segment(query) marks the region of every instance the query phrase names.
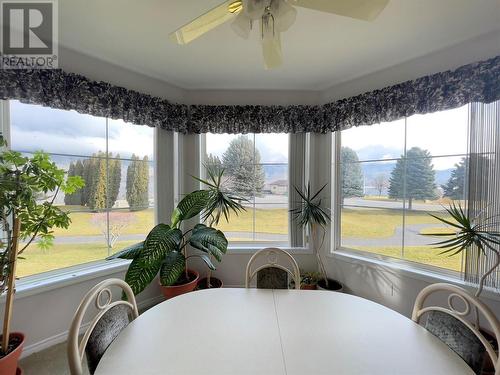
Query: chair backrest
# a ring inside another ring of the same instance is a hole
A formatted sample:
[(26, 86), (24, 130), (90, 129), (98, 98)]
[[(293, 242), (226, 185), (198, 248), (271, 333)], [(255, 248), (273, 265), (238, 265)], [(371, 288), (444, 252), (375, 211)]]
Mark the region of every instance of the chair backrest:
[[(485, 351), (489, 356), (494, 366), (496, 375), (500, 375), (500, 365), (499, 358), (492, 345), (479, 329), (479, 320), (480, 314), (488, 324), (497, 343), (500, 338), (500, 323), (488, 306), (462, 288), (451, 284), (443, 283), (436, 283), (428, 286), (421, 291), (417, 297), (413, 309), (412, 320), (418, 323), (423, 315), (427, 314), (425, 328), (438, 337), (461, 357), (476, 373), (480, 372)], [(448, 295), (447, 301), (448, 307), (434, 306), (423, 307), (426, 300), (432, 293), (443, 292)], [(464, 307), (454, 306), (459, 300)], [(467, 317), (473, 315), (473, 324)]]
[[(277, 289), (282, 287), (280, 280), (284, 274), (286, 277), (286, 288), (288, 288), (288, 275), (291, 276), (295, 283), (295, 289), (300, 289), (300, 273), (298, 265), (294, 258), (287, 251), (277, 248), (265, 248), (256, 252), (250, 259), (246, 268), (245, 287), (249, 288), (252, 279), (264, 271), (269, 270), (278, 271), (269, 273), (265, 276), (270, 277), (271, 283), (267, 283), (258, 276), (258, 288), (273, 288)], [(280, 261), (286, 262), (291, 265), (291, 269), (279, 264)], [(277, 285), (272, 285), (272, 283), (278, 281)]]
[[(107, 279), (94, 286), (85, 296), (76, 311), (69, 331), (67, 352), (70, 370), (71, 375), (78, 375), (82, 374), (82, 361), (86, 352), (90, 373), (93, 374), (98, 363), (105, 351), (121, 330), (127, 326), (130, 321), (129, 314), (130, 312), (132, 320), (138, 317), (138, 311), (134, 295), (130, 287), (125, 281), (118, 279)], [(82, 339), (78, 342), (82, 321), (88, 308), (93, 302), (97, 310), (97, 314), (93, 317), (83, 335)], [(118, 300), (113, 302), (111, 287), (120, 287), (127, 299), (127, 300)]]

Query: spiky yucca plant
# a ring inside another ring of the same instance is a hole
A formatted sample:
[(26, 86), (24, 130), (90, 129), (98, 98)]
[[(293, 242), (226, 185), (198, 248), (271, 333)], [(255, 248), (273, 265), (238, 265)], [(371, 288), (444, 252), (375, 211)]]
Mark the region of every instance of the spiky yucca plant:
[(454, 233), (430, 233), (425, 235), (431, 236), (452, 237), (432, 244), (441, 249), (445, 249), (439, 254), (447, 254), (451, 256), (470, 250), (472, 246), (476, 246), (485, 257), (487, 254), (486, 249), (491, 251), (496, 257), (496, 261), (492, 267), (481, 276), (476, 296), (480, 295), (483, 289), (485, 280), (500, 264), (500, 256), (498, 248), (500, 244), (500, 232), (494, 229), (498, 227), (498, 221), (493, 221), (496, 217), (481, 218), (482, 213), (473, 218), (469, 218), (469, 216), (463, 209), (460, 204), (453, 203), (450, 207), (445, 209), (450, 216), (451, 220), (446, 219), (433, 214), (428, 214), (443, 223), (448, 225), (455, 229)]
[[(323, 185), (315, 194), (311, 193), (310, 183), (309, 182), (304, 191), (302, 191), (296, 187), (293, 187), (301, 199), (297, 208), (290, 210), (294, 218), (301, 227), (310, 227), (311, 239), (316, 257), (319, 271), (325, 282), (325, 284), (328, 288), (328, 279), (326, 269), (321, 257), (320, 250), (323, 246), (327, 229), (327, 226), (331, 219), (328, 210), (322, 207), (322, 200), (319, 196), (328, 184)], [(314, 246), (314, 242), (317, 237), (318, 230), (322, 230), (322, 235), (320, 244), (317, 248)]]

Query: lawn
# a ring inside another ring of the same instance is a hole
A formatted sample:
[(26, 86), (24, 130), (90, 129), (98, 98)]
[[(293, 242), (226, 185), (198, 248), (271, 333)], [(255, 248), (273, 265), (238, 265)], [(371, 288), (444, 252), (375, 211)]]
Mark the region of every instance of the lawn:
[[(402, 226), (403, 222), (402, 210), (370, 209), (358, 209), (342, 208), (341, 222), (342, 236), (346, 238), (352, 237), (357, 238), (385, 238), (393, 236), (397, 226)], [(439, 226), (438, 221), (426, 213), (421, 211), (406, 211), (406, 224), (435, 224)]]
[[(103, 259), (108, 256), (108, 251), (104, 242), (98, 243), (62, 244), (56, 244), (51, 248), (47, 250), (42, 250), (35, 246), (30, 246), (22, 255), (25, 259), (20, 259), (17, 266), (17, 276), (22, 277), (52, 270), (71, 266)], [(126, 242), (121, 242), (116, 244), (112, 252), (118, 251), (126, 246), (133, 244), (133, 240)]]
[[(102, 259), (108, 255), (103, 237), (102, 242), (65, 244), (57, 243), (51, 249), (43, 251), (36, 246), (32, 246), (23, 254), (27, 260), (21, 260), (18, 268), (20, 276), (24, 276)], [(344, 208), (342, 212), (342, 236), (346, 238), (368, 238), (372, 239), (392, 237), (397, 226), (402, 226), (402, 212), (395, 210), (373, 209), (350, 209)], [(254, 218), (254, 210), (250, 209), (236, 216), (231, 216), (229, 224), (222, 220), (218, 228), (225, 232), (232, 241), (251, 241), (254, 224), (256, 233), (280, 234), (284, 235), (288, 233), (288, 209), (256, 209)], [(71, 212), (72, 224), (68, 230), (55, 229), (55, 237), (80, 236), (100, 236), (101, 232), (93, 222), (94, 213), (88, 212)], [(448, 258), (444, 256), (438, 256), (436, 250), (425, 247), (407, 247), (406, 259), (458, 270), (461, 266), (458, 258)], [(145, 236), (154, 225), (154, 213), (152, 209), (134, 212), (123, 211), (133, 218), (129, 225), (123, 230), (121, 234), (141, 234)], [(422, 212), (415, 211), (406, 213), (406, 223), (411, 224), (436, 224), (436, 228), (430, 228), (424, 232), (437, 232), (442, 231), (443, 227), (439, 228), (438, 222), (427, 214)], [(400, 257), (400, 247), (371, 248), (366, 247), (361, 250), (383, 253), (388, 256)], [(114, 248), (113, 252), (117, 251), (125, 245), (135, 243), (122, 241)], [(228, 232), (240, 232), (232, 234)]]
[[(461, 271), (461, 265), (462, 259), (461, 255), (449, 256), (445, 254), (438, 254), (443, 250), (424, 246), (406, 246), (404, 254), (404, 259), (407, 260), (448, 269), (457, 271)], [(361, 246), (356, 249), (396, 258), (402, 258), (401, 247), (365, 247)]]
[[(98, 215), (105, 215), (103, 214), (97, 214), (90, 212), (70, 212), (71, 223), (69, 229), (63, 229), (55, 228), (54, 231), (55, 236), (91, 236), (102, 235), (99, 226), (94, 223), (93, 219)], [(130, 217), (130, 222), (127, 227), (123, 230), (122, 234), (147, 234), (154, 225), (154, 209), (146, 209), (148, 210), (136, 211), (116, 211)], [(73, 211), (77, 207), (72, 207)]]

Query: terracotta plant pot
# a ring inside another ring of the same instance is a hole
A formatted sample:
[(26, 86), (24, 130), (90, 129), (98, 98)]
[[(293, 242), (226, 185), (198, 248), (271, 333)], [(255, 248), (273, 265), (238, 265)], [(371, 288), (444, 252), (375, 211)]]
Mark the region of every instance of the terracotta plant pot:
[(160, 288), (162, 292), (166, 299), (169, 299), (179, 295), (187, 293), (192, 291), (196, 288), (198, 281), (199, 277), (199, 273), (193, 270), (188, 270), (189, 282), (178, 285), (166, 286), (162, 286), (160, 283)]
[(21, 369), (17, 367), (19, 358), (22, 352), (24, 343), (25, 341), (25, 337), (23, 333), (17, 332), (12, 332), (10, 335), (9, 340), (17, 339), (19, 342), (14, 350), (10, 352), (4, 357), (0, 358), (0, 374), (5, 375), (14, 375), (22, 373)]
[[(210, 288), (222, 288), (223, 286), (223, 281), (215, 277), (211, 277), (210, 280)], [(201, 279), (198, 282), (198, 289), (207, 289), (207, 283), (208, 279), (206, 277)]]
[(302, 284), (300, 288), (302, 290), (317, 290), (317, 284)]
[(317, 285), (317, 289), (322, 290), (332, 291), (339, 292), (343, 292), (343, 284), (336, 280), (335, 280), (328, 278), (328, 288), (325, 284), (325, 280), (323, 279), (319, 280)]

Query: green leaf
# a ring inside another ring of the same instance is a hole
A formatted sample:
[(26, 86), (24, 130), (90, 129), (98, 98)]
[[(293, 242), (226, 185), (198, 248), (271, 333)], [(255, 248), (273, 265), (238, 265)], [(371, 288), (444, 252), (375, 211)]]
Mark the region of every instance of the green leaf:
[(202, 210), (206, 207), (209, 197), (209, 192), (206, 190), (197, 190), (185, 196), (179, 203), (177, 207), (180, 213), (180, 220), (187, 220), (195, 216), (200, 214)]
[(160, 274), (160, 281), (161, 285), (166, 286), (170, 286), (174, 284), (185, 270), (185, 259), (184, 255), (180, 252), (176, 251), (172, 251), (167, 254), (164, 260), (161, 265)]
[(106, 260), (119, 259), (134, 259), (142, 250), (144, 245), (144, 241), (143, 241), (136, 244), (130, 246), (106, 258)]
[(176, 228), (172, 229), (166, 224), (161, 223), (154, 227), (148, 235), (144, 243), (143, 251), (139, 255), (140, 259), (146, 264), (155, 264), (161, 261), (167, 253), (178, 249), (182, 238), (182, 232)]
[(133, 259), (126, 273), (125, 277), (125, 281), (129, 284), (133, 291), (135, 296), (141, 292), (148, 286), (158, 273), (161, 265), (161, 261), (157, 263), (148, 265), (144, 263), (140, 257)]
[(197, 224), (193, 229), (192, 235), (189, 240), (190, 245), (195, 248), (212, 255), (216, 259), (220, 262), (223, 254), (225, 254), (227, 251), (228, 242), (225, 236), (221, 231), (203, 224)]

